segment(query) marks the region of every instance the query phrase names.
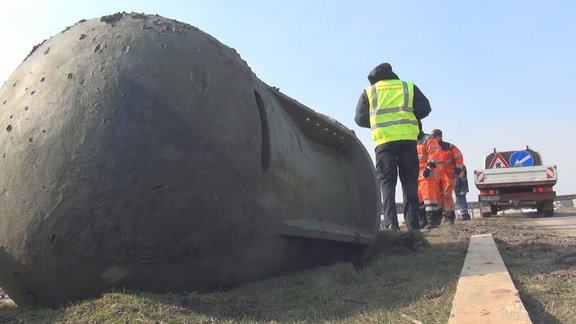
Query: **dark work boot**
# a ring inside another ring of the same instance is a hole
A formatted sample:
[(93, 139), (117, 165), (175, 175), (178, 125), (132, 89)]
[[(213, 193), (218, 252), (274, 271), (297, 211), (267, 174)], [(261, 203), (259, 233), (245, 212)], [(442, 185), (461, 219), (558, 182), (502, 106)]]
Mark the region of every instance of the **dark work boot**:
[(441, 224), (443, 217), (443, 211), (444, 213), (443, 209), (440, 209), (435, 212), (436, 223), (439, 225)]
[(453, 211), (449, 211), (448, 213), (447, 211), (445, 217), (449, 225), (454, 225), (455, 216), (455, 212)]
[(399, 230), (399, 226), (394, 224), (391, 224), (386, 227), (386, 230), (394, 232), (398, 232)]
[(436, 212), (432, 211), (427, 211), (426, 214), (427, 221), (428, 225), (430, 228), (434, 228), (438, 227), (438, 225), (436, 219)]
[(425, 210), (423, 209), (419, 209), (419, 222), (420, 228), (424, 228), (428, 223)]

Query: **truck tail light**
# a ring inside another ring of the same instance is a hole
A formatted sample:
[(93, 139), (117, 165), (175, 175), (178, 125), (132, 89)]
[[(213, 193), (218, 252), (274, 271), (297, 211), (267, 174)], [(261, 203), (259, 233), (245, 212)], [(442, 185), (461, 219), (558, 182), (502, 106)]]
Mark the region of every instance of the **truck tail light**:
[(553, 191), (553, 187), (549, 187), (547, 186), (545, 187), (537, 187), (533, 188), (533, 192), (539, 192), (537, 193), (547, 192), (551, 192)]
[(498, 190), (493, 189), (490, 189), (486, 190), (482, 190), (480, 191), (481, 195), (496, 195), (498, 194)]

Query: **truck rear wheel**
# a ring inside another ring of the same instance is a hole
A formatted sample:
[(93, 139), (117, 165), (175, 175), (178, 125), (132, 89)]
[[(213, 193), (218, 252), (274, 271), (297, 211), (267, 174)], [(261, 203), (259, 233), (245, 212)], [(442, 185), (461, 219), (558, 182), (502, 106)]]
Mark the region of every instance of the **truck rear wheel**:
[(554, 203), (552, 200), (548, 200), (543, 202), (542, 212), (545, 217), (553, 217), (554, 215)]
[(497, 204), (492, 204), (490, 205), (491, 215), (496, 215), (498, 211), (498, 207)]

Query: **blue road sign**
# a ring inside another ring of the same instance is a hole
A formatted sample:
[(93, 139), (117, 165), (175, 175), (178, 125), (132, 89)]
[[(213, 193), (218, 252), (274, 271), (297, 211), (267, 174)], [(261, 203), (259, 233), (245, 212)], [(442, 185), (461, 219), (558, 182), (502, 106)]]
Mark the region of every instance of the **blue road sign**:
[(516, 151), (510, 156), (509, 161), (510, 166), (512, 167), (533, 166), (534, 164), (534, 158), (530, 152), (526, 151)]

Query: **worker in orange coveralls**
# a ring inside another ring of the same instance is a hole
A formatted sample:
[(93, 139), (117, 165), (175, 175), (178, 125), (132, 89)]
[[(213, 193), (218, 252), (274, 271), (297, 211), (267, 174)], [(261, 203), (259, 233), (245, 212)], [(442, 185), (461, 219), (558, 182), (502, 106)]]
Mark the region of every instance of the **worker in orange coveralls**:
[(442, 160), (441, 148), (436, 138), (428, 134), (421, 132), (418, 137), (417, 142), (417, 148), (419, 163), (418, 192), (420, 207), (420, 228), (429, 230), (438, 226), (441, 215), (437, 215), (441, 205), (440, 196), (440, 176), (436, 169), (437, 166)]
[(431, 133), (432, 136), (437, 139), (441, 147), (442, 161), (438, 166), (440, 177), (440, 183), (442, 206), (444, 218), (449, 224), (454, 224), (455, 216), (455, 204), (453, 198), (453, 193), (455, 185), (455, 177), (460, 177), (464, 164), (462, 152), (454, 145), (448, 142), (444, 142), (442, 139), (442, 131), (438, 129), (434, 129)]

